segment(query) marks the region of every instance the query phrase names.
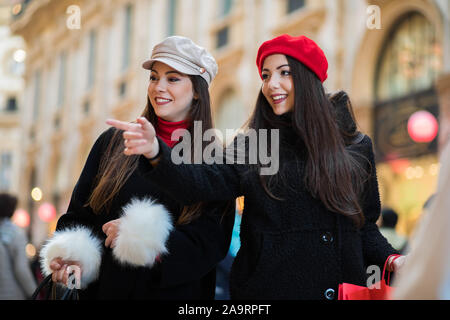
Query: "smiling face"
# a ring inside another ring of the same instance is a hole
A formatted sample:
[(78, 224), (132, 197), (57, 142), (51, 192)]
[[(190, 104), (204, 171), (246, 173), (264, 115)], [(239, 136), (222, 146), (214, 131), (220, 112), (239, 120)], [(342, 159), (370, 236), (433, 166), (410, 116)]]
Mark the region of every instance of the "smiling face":
[(150, 82), (148, 88), (148, 96), (157, 116), (164, 120), (174, 122), (185, 120), (187, 118), (194, 96), (193, 85), (189, 76), (180, 72), (161, 62), (156, 61), (151, 68)]
[(294, 106), (294, 87), (291, 73), (286, 56), (282, 54), (274, 54), (265, 58), (262, 70), (262, 77), (263, 81), (262, 92), (272, 108), (274, 113), (277, 115), (281, 115), (292, 110)]

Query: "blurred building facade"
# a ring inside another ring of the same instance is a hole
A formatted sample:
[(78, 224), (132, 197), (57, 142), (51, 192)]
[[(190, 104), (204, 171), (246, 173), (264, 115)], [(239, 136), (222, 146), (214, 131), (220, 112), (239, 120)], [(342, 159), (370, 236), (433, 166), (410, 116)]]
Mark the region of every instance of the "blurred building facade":
[(12, 35), (8, 25), (10, 21), (10, 6), (0, 6), (0, 135), (1, 139), (0, 150), (0, 192), (4, 192), (19, 193), (19, 177), (21, 150), (21, 136), (20, 115), (21, 109), (20, 107), (22, 94), (25, 86), (22, 76), (24, 71), (24, 60), (26, 54), (24, 50), (24, 42), (22, 38), (16, 35)]
[(397, 209), (404, 233), (410, 232), (425, 200), (433, 191), (436, 183), (438, 142), (439, 136), (428, 142), (416, 143), (409, 138), (406, 126), (409, 118), (415, 111), (425, 109), (437, 119), (450, 118), (450, 3), (445, 0), (313, 0), (77, 0), (28, 0), (20, 3), (10, 25), (13, 32), (23, 38), (26, 44), (25, 90), (21, 112), (22, 150), (18, 179), (20, 202), (33, 216), (31, 229), (34, 243), (39, 244), (54, 227), (57, 216), (49, 224), (35, 217), (40, 203), (29, 198), (31, 189), (38, 186), (42, 191), (42, 201), (53, 203), (58, 214), (64, 213), (74, 187), (93, 142), (106, 127), (104, 120), (109, 117), (132, 121), (139, 116), (145, 105), (149, 72), (142, 69), (141, 64), (149, 57), (152, 47), (166, 37), (175, 34), (189, 37), (212, 52), (219, 64), (219, 73), (210, 88), (216, 127), (222, 130), (239, 128), (251, 113), (261, 84), (255, 63), (257, 49), (262, 42), (282, 33), (310, 36), (323, 48), (329, 61), (328, 79), (324, 84), (328, 91), (344, 89), (351, 97), (360, 129), (372, 137), (376, 147), (382, 203)]

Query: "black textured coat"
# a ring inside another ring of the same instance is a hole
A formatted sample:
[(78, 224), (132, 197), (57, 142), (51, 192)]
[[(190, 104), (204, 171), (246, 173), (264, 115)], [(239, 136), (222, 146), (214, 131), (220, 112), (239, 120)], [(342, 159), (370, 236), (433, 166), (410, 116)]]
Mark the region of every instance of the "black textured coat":
[(366, 269), (368, 265), (378, 265), (381, 269), (388, 256), (396, 252), (381, 234), (375, 223), (380, 213), (380, 201), (371, 139), (365, 135), (363, 140), (349, 148), (366, 157), (369, 161), (363, 161), (364, 168), (371, 171), (370, 178), (365, 185), (363, 198), (361, 202), (365, 218), (365, 224), (359, 231), (349, 218), (326, 209), (324, 205), (307, 191), (303, 182), (306, 155), (305, 148), (290, 128), (285, 128), (280, 131), (281, 136), (280, 159), (280, 170), (284, 170), (285, 181), (272, 190), (275, 195), (284, 198), (284, 201), (275, 200), (267, 195), (262, 186), (257, 172), (250, 170), (247, 165), (229, 164), (216, 164), (210, 165), (186, 164), (176, 165), (171, 162), (170, 149), (160, 140), (160, 161), (153, 169), (149, 163), (149, 179), (175, 196), (181, 203), (190, 203), (202, 200), (215, 201), (230, 199), (245, 195), (244, 208), (240, 231), (241, 247), (233, 264), (230, 279), (230, 291), (232, 299), (337, 299), (339, 283), (345, 282), (365, 286), (367, 278)]
[[(215, 294), (215, 266), (226, 256), (231, 240), (231, 232), (234, 221), (235, 208), (234, 204), (230, 206), (230, 202), (216, 202), (207, 204), (204, 208), (202, 216), (189, 224), (175, 226), (166, 242), (169, 254), (162, 256), (161, 262), (156, 262), (151, 268), (127, 266), (117, 262), (113, 256), (111, 248), (103, 247), (103, 252), (99, 278), (85, 289), (80, 291), (80, 298), (85, 299), (213, 299)], [(83, 170), (73, 192), (67, 213), (61, 216), (57, 225), (57, 231), (79, 225), (87, 226), (99, 238), (104, 242), (106, 237), (101, 228), (106, 222), (119, 218), (123, 207), (134, 197), (151, 197), (159, 203), (164, 205), (172, 215), (172, 221), (176, 221), (181, 212), (182, 206), (170, 195), (164, 192), (159, 188), (157, 183), (145, 177), (142, 168), (147, 167), (147, 160), (141, 156), (138, 168), (126, 182), (115, 198), (109, 212), (102, 212), (96, 216), (89, 206), (84, 206), (92, 190), (92, 184), (98, 170), (100, 160), (115, 129), (111, 128), (103, 133), (96, 141), (89, 155)]]

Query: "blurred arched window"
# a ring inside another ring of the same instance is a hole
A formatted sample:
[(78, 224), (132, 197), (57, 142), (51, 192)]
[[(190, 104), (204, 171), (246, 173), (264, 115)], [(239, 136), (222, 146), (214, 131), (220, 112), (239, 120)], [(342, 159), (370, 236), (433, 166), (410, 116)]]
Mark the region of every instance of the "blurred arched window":
[(389, 100), (430, 88), (434, 80), (442, 68), (442, 47), (438, 40), (433, 26), (422, 14), (415, 12), (410, 12), (400, 19), (386, 39), (379, 58), (375, 84), (376, 100), (381, 101)]

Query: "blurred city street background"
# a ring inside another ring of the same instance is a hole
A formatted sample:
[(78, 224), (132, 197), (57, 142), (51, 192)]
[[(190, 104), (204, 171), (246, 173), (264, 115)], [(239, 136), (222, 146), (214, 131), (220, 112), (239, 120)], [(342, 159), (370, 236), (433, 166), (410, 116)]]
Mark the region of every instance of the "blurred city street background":
[[(374, 142), (381, 199), (383, 208), (391, 208), (398, 214), (397, 233), (406, 238), (410, 236), (420, 218), (427, 201), (435, 191), (439, 167), (438, 155), (450, 122), (450, 0), (120, 0), (0, 0), (0, 192), (8, 192), (17, 196), (19, 200), (13, 219), (28, 235), (27, 256), (33, 260), (44, 241), (53, 233), (58, 216), (65, 213), (72, 191), (95, 139), (107, 128), (105, 121), (109, 117), (133, 122), (145, 106), (149, 73), (140, 66), (150, 55), (153, 46), (169, 35), (182, 35), (207, 48), (215, 57), (220, 69), (210, 88), (215, 125), (219, 130), (238, 129), (247, 120), (254, 106), (261, 84), (255, 63), (257, 49), (262, 42), (280, 34), (305, 35), (317, 42), (324, 50), (329, 62), (328, 78), (324, 84), (328, 93), (344, 89), (351, 98), (359, 129), (370, 136)], [(242, 210), (243, 199), (237, 199), (238, 215)], [(235, 253), (239, 244), (233, 241), (231, 253)]]

